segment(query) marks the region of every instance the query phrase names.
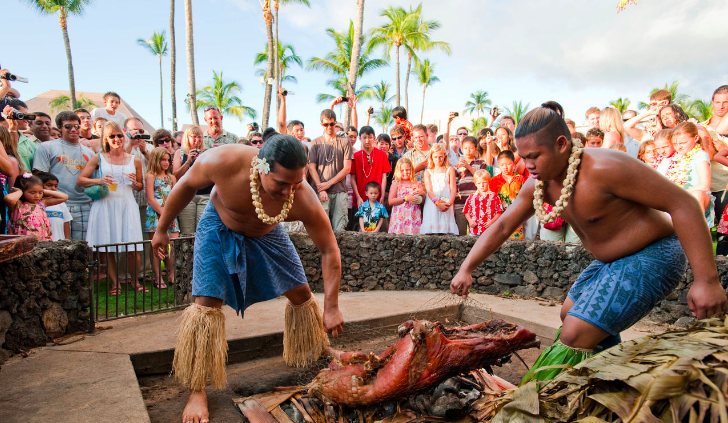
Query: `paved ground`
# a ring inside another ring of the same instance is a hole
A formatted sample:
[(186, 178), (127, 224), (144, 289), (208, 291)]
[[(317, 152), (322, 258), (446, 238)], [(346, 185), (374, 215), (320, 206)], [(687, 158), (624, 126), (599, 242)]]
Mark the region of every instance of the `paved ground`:
[[(0, 422), (148, 422), (151, 415), (153, 421), (176, 421), (187, 399), (186, 393), (167, 376), (141, 377), (143, 400), (138, 375), (169, 372), (175, 340), (174, 336), (181, 311), (127, 318), (100, 324), (112, 327), (70, 345), (47, 347), (35, 350), (28, 358), (15, 357), (6, 363), (0, 372)], [(333, 346), (343, 349), (377, 349), (389, 342), (383, 336), (394, 334), (397, 325), (408, 318), (424, 318), (452, 323), (458, 320), (472, 322), (493, 318), (502, 318), (532, 329), (542, 340), (544, 346), (550, 344), (560, 323), (558, 305), (551, 307), (548, 303), (472, 294), (460, 316), (460, 299), (442, 292), (408, 291), (374, 291), (363, 293), (341, 293), (340, 306), (347, 323), (345, 336), (335, 341)], [(277, 299), (249, 307), (244, 321), (231, 308), (226, 308), (226, 331), (230, 346), (229, 389), (210, 396), (210, 408), (217, 421), (241, 421), (239, 413), (232, 406), (230, 398), (276, 386), (310, 380), (310, 375), (286, 368), (280, 358), (285, 299)], [(517, 361), (496, 372), (516, 382), (526, 369)], [(656, 328), (640, 326), (622, 335), (625, 340), (640, 336)], [(539, 354), (534, 350), (522, 355), (529, 366)]]

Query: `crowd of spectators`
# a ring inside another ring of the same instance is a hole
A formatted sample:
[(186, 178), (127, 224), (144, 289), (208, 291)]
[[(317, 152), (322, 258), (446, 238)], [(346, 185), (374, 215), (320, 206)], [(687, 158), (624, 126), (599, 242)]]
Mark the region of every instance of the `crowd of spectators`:
[[(321, 136), (307, 139), (303, 121), (287, 120), (285, 91), (281, 88), (277, 127), (261, 130), (253, 123), (242, 138), (223, 129), (223, 115), (215, 106), (204, 109), (205, 129), (193, 125), (174, 133), (161, 128), (148, 135), (141, 119), (118, 112), (121, 97), (112, 91), (104, 95), (104, 107), (59, 112), (55, 117), (29, 109), (6, 80), (0, 78), (0, 182), (5, 200), (0, 211), (0, 231), (10, 234), (34, 233), (43, 239), (85, 239), (91, 246), (140, 242), (151, 237), (170, 191), (203, 153), (220, 145), (238, 143), (260, 148), (268, 137), (278, 132), (291, 134), (302, 142), (309, 155), (307, 182), (315, 189), (335, 231), (349, 230), (406, 234), (478, 235), (491, 226), (513, 201), (530, 175), (519, 155), (513, 135), (518, 122), (512, 116), (501, 116), (495, 108), (491, 112), (491, 126), (472, 133), (463, 126), (450, 135), (450, 126), (457, 113), (451, 113), (442, 134), (435, 125), (411, 124), (404, 107), (395, 107), (392, 113), (395, 124), (387, 133), (378, 133), (369, 125), (372, 109), (367, 112), (366, 124), (359, 127), (355, 98), (338, 98), (320, 114)], [(578, 129), (572, 119), (566, 119), (574, 138), (589, 148), (609, 148), (623, 151), (690, 192), (704, 209), (708, 226), (717, 230), (717, 254), (728, 254), (728, 223), (726, 189), (728, 182), (728, 117), (728, 84), (716, 89), (712, 97), (713, 116), (703, 123), (691, 118), (664, 89), (651, 94), (647, 110), (620, 112), (611, 106), (589, 108), (584, 115), (587, 126)], [(551, 241), (580, 242), (572, 229), (562, 219), (543, 226), (533, 217), (512, 235), (512, 239), (542, 239)], [(198, 191), (170, 230), (174, 235), (193, 234), (210, 197), (213, 186)], [(335, 105), (349, 103), (352, 125), (346, 128), (336, 119)], [(127, 262), (140, 262), (139, 250), (127, 249)], [(288, 231), (304, 230), (296, 221), (285, 223)], [(116, 258), (109, 252), (104, 260), (112, 271)], [(113, 280), (115, 293), (121, 281)]]

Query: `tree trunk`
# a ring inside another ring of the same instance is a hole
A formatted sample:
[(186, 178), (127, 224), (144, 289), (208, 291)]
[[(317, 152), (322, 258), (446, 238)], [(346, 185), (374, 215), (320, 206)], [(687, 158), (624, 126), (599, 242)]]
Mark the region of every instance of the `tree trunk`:
[(277, 118), (277, 112), (280, 107), (280, 99), (277, 94), (278, 92), (278, 88), (281, 82), (280, 77), (280, 67), (279, 60), (280, 62), (279, 51), (278, 21), (279, 11), (279, 1), (275, 0), (274, 4), (275, 6), (275, 16), (274, 20), (275, 26), (274, 51), (274, 79), (275, 83), (274, 88), (274, 93), (276, 100), (276, 120)]
[(172, 111), (172, 131), (177, 132), (176, 96), (176, 53), (174, 25), (175, 11), (175, 0), (170, 0), (170, 31), (171, 53), (171, 89)]
[(398, 108), (400, 105), (400, 49), (400, 45), (396, 45), (396, 101)]
[(193, 125), (199, 125), (197, 110), (194, 61), (194, 49), (193, 32), (192, 11), (191, 0), (185, 0), (186, 41), (187, 63), (189, 102)]
[(164, 126), (163, 105), (163, 90), (162, 69), (162, 57), (160, 54), (159, 58), (159, 62), (160, 84), (160, 110), (161, 122), (160, 129), (165, 127)]
[(420, 124), (422, 124), (424, 111), (425, 101), (425, 95), (426, 85), (423, 85), (423, 89), (422, 104), (422, 108), (421, 115)]
[[(347, 96), (351, 98), (355, 95), (356, 89), (357, 78), (359, 70), (358, 68), (361, 51), (361, 42), (363, 26), (363, 17), (365, 0), (357, 0), (357, 14), (354, 23), (354, 34), (348, 78)], [(345, 114), (344, 127), (346, 131), (350, 124), (351, 112), (348, 103), (345, 107)]]
[(411, 54), (408, 54), (408, 60), (407, 71), (405, 79), (404, 92), (404, 98), (405, 108), (409, 113), (408, 98), (408, 85), (410, 73), (411, 72), (412, 56)]
[(270, 0), (265, 0), (264, 8), (263, 9), (268, 41), (268, 55), (266, 75), (265, 88), (264, 102), (261, 125), (260, 126), (261, 130), (265, 130), (268, 126), (268, 122), (270, 111), (272, 85), (267, 82), (273, 77), (273, 64), (274, 60), (272, 23), (273, 17), (270, 11)]
[(77, 109), (76, 108), (75, 79), (74, 75), (70, 45), (67, 27), (67, 15), (65, 10), (61, 8), (61, 15), (59, 19), (62, 30), (63, 37), (67, 58), (68, 65), (69, 87), (69, 95), (71, 110)]

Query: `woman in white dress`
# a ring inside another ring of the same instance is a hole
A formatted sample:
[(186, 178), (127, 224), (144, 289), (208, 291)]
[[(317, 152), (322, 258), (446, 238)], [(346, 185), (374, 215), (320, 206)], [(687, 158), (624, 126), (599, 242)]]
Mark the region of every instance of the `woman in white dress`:
[(450, 167), (447, 157), (446, 147), (441, 143), (433, 145), (428, 156), (428, 167), (424, 173), (424, 181), (427, 194), (424, 207), (422, 225), (419, 234), (459, 234), (452, 206), (455, 200), (456, 191), (456, 173), (454, 168)]
[[(133, 190), (139, 191), (143, 189), (142, 165), (140, 159), (124, 151), (124, 136), (120, 127), (115, 122), (107, 122), (104, 127), (99, 153), (90, 158), (86, 166), (77, 179), (77, 185), (84, 187), (96, 185), (107, 185), (110, 193), (102, 199), (93, 202), (90, 212), (86, 240), (91, 247), (99, 245), (134, 242), (140, 242), (140, 244), (118, 247), (118, 251), (128, 253), (127, 264), (135, 263), (136, 269), (140, 268), (140, 252), (143, 248), (143, 238), (138, 206), (133, 195)], [(101, 248), (101, 260), (108, 264), (107, 274), (113, 283), (109, 295), (121, 294), (117, 277), (115, 256), (116, 248), (112, 249)], [(142, 292), (149, 292), (145, 287), (134, 280), (133, 287)], [(92, 178), (94, 172), (99, 166), (103, 177), (99, 179)], [(135, 269), (131, 274), (138, 274)]]

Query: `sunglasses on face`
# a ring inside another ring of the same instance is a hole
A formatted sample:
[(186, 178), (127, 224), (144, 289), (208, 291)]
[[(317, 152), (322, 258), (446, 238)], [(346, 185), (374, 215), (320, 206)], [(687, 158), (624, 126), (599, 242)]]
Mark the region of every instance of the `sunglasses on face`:
[(261, 140), (253, 140), (252, 139), (251, 144), (263, 144), (263, 141)]
[(67, 130), (75, 129), (79, 129), (80, 127), (80, 125), (78, 124), (65, 124), (64, 123), (63, 128)]
[(457, 135), (462, 136), (466, 136), (469, 134), (465, 133), (459, 133)]
[(336, 123), (322, 123), (321, 125), (325, 127), (332, 127), (336, 125)]
[(117, 139), (115, 138), (121, 139), (125, 138), (123, 134), (111, 134), (106, 138), (113, 139)]
[(162, 138), (164, 139), (160, 139), (156, 142), (159, 144), (164, 144), (172, 142), (172, 140), (168, 138)]
[(403, 137), (404, 136), (400, 136), (398, 137), (394, 137), (390, 138), (393, 140), (391, 141), (396, 141), (402, 139)]

